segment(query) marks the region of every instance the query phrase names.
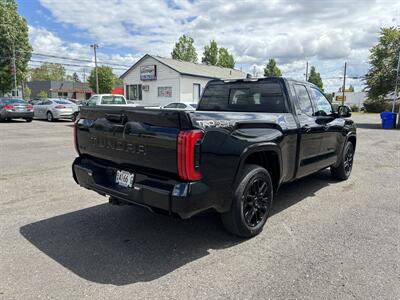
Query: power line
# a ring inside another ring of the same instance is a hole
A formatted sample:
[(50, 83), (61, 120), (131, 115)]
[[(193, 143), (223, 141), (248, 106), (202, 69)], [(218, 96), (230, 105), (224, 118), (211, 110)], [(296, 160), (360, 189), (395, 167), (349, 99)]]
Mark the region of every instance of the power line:
[[(68, 60), (80, 62), (86, 62), (93, 63), (93, 61), (89, 59), (81, 59), (73, 58), (62, 56), (48, 54), (33, 52), (33, 55), (45, 57), (61, 59), (66, 60)], [(109, 65), (129, 68), (132, 66), (128, 65), (114, 63), (107, 61), (101, 61), (101, 63), (105, 63)]]
[[(82, 67), (91, 67), (91, 66), (79, 64), (64, 63), (60, 63), (58, 62), (56, 63), (65, 66)], [(52, 62), (47, 60), (32, 59), (29, 61), (33, 62), (44, 63), (52, 63)], [(111, 68), (121, 70), (125, 70), (130, 67), (114, 67), (110, 66)]]

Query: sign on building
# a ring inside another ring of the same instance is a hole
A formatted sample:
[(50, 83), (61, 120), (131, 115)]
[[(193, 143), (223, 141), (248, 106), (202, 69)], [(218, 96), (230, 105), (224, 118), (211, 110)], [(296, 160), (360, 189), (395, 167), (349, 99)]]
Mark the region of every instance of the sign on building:
[(146, 65), (140, 67), (140, 80), (144, 81), (155, 80), (157, 79), (156, 66), (157, 65)]

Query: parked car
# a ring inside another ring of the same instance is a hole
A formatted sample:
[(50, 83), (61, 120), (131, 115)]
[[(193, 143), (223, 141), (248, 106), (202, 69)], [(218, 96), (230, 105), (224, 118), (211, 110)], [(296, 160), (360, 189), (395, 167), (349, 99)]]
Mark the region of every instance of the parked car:
[(43, 101), (43, 99), (35, 99), (28, 101), (29, 104), (34, 105), (35, 105), (41, 101)]
[(50, 122), (59, 119), (70, 119), (74, 121), (78, 113), (78, 107), (76, 104), (64, 99), (50, 98), (41, 101), (34, 105), (34, 118), (39, 119), (46, 119)]
[(311, 83), (276, 77), (258, 79), (220, 80), (208, 81), (196, 111), (162, 110), (140, 110), (133, 108), (108, 107), (104, 108), (82, 107), (80, 118), (75, 124), (75, 147), (79, 155), (73, 163), (73, 179), (83, 187), (110, 196), (109, 200), (113, 205), (134, 204), (144, 206), (153, 211), (163, 210), (169, 214), (187, 218), (204, 211), (213, 210), (221, 214), (223, 224), (229, 232), (242, 237), (252, 237), (261, 232), (271, 211), (274, 196), (281, 185), (329, 167), (332, 177), (337, 180), (346, 180), (351, 174), (356, 146), (356, 128), (347, 106), (340, 106), (335, 113), (332, 106), (319, 88)]
[(166, 109), (183, 110), (196, 110), (197, 106), (197, 104), (196, 103), (186, 102), (174, 102), (172, 103), (171, 103), (162, 107), (162, 109)]
[(81, 106), (89, 106), (108, 105), (127, 105), (127, 101), (123, 95), (115, 94), (98, 94), (94, 95)]
[(28, 122), (32, 121), (34, 114), (32, 105), (21, 99), (5, 98), (0, 98), (0, 121), (15, 119), (24, 119)]

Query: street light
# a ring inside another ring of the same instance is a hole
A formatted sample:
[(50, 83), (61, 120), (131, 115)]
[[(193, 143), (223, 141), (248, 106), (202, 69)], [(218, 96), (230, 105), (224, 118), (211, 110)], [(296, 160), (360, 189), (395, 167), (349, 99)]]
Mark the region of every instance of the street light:
[(95, 69), (96, 85), (96, 94), (100, 93), (99, 92), (98, 74), (97, 69), (97, 54), (96, 49), (99, 47), (98, 44), (91, 44), (90, 47), (93, 48), (94, 52), (95, 62)]

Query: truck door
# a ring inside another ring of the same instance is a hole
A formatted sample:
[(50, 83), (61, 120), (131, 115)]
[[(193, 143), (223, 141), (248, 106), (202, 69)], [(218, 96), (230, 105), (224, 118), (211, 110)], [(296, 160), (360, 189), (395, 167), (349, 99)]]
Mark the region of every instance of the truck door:
[(300, 126), (299, 156), (297, 173), (296, 177), (300, 177), (305, 176), (320, 169), (321, 151), (321, 143), (323, 135), (323, 126), (317, 123), (310, 95), (309, 94), (305, 85), (301, 84), (293, 84), (296, 95), (295, 105)]
[(321, 145), (321, 168), (331, 165), (336, 162), (337, 157), (338, 153), (338, 147), (340, 138), (339, 135), (341, 131), (342, 127), (342, 120), (335, 118), (334, 112), (332, 107), (330, 103), (321, 91), (313, 87), (309, 87), (309, 91), (312, 99), (315, 113), (314, 114), (316, 118), (316, 122), (322, 126), (323, 130)]

